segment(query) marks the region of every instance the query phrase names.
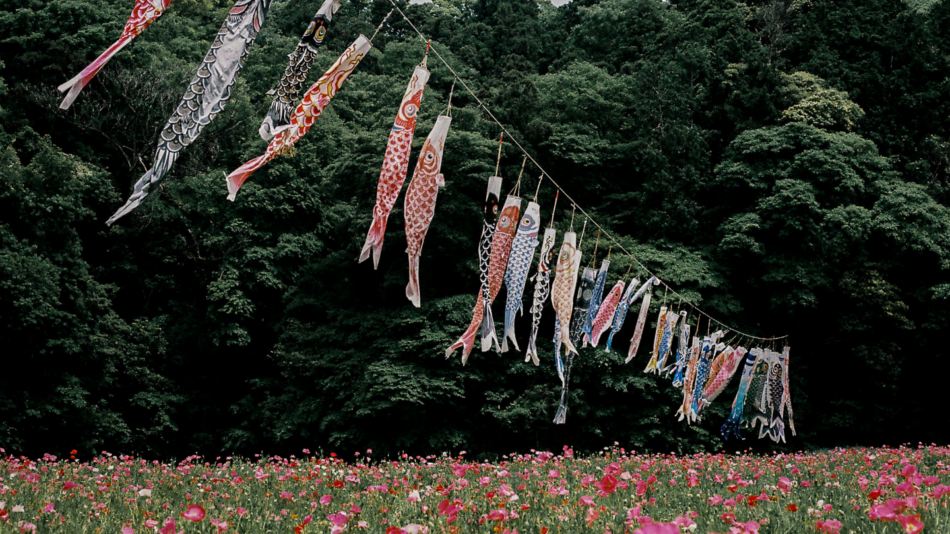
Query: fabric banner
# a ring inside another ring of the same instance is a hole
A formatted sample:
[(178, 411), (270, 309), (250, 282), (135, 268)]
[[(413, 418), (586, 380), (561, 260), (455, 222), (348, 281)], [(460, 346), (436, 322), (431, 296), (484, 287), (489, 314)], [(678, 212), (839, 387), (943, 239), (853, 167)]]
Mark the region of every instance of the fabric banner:
[(387, 144), (377, 188), (376, 203), (373, 210), (373, 219), (359, 258), (360, 263), (373, 256), (374, 269), (378, 267), (388, 217), (394, 206), (407, 175), (412, 141), (416, 125), (417, 114), (420, 107), (424, 88), (429, 78), (430, 73), (422, 64), (415, 68), (398, 110)]
[(626, 284), (622, 281), (618, 281), (605, 298), (602, 303), (593, 322), (590, 342), (592, 346), (596, 348), (602, 335), (611, 325)]
[(110, 225), (136, 208), (149, 194), (151, 187), (163, 179), (185, 148), (191, 144), (211, 121), (224, 110), (230, 98), (233, 86), (248, 54), (248, 49), (258, 34), (271, 4), (271, 0), (238, 0), (234, 5), (178, 106), (161, 133), (152, 166), (134, 186), (132, 194), (126, 203), (105, 224)]
[(488, 299), (484, 299), (482, 290), (479, 292), (473, 312), (473, 319), (461, 338), (449, 347), (446, 352), (446, 359), (457, 349), (463, 347), (462, 364), (466, 363), (474, 346), (475, 336), (481, 325), (481, 346), (483, 352), (488, 350), (493, 343), (498, 343), (491, 311), (491, 304), (499, 293), (519, 220), (521, 199), (513, 196), (508, 196), (497, 222), (492, 239), (490, 258), (488, 269)]
[(602, 263), (596, 278), (588, 310), (582, 328), (582, 332), (583, 346), (587, 346), (592, 336), (593, 330), (593, 323), (599, 311), (603, 297), (603, 293), (606, 283), (607, 272), (610, 264), (610, 260), (604, 260)]
[(507, 295), (504, 324), (505, 328), (500, 352), (507, 352), (509, 338), (514, 345), (515, 350), (520, 350), (516, 339), (514, 325), (516, 313), (523, 312), (523, 294), (528, 274), (538, 242), (538, 235), (540, 223), (540, 206), (534, 202), (529, 202), (520, 222), (513, 243), (504, 280), (507, 291)]
[(570, 354), (578, 352), (570, 339), (569, 331), (574, 300), (574, 294), (577, 281), (579, 260), (581, 253), (576, 247), (576, 232), (566, 232), (557, 260), (554, 280), (552, 286), (552, 303), (558, 317), (560, 328), (560, 335), (556, 345), (565, 344)]
[(613, 339), (617, 332), (621, 330), (625, 320), (630, 305), (633, 300), (633, 294), (639, 283), (639, 279), (634, 278), (627, 287), (626, 291), (618, 304), (611, 326), (611, 330), (606, 343), (606, 352), (609, 353), (611, 348)]
[(68, 92), (66, 96), (60, 105), (60, 109), (66, 110), (70, 107), (84, 87), (91, 81), (110, 59), (126, 46), (164, 13), (171, 0), (136, 0), (131, 14), (118, 40), (110, 46), (95, 60), (86, 67), (76, 76), (58, 87), (59, 92)]
[(532, 328), (526, 352), (525, 362), (531, 359), (536, 366), (540, 364), (537, 351), (537, 336), (544, 305), (550, 293), (550, 281), (551, 267), (557, 231), (553, 228), (546, 228), (543, 238), (538, 268), (533, 278), (535, 284), (531, 310), (532, 318)]
[(421, 306), (421, 298), (419, 280), (419, 259), (426, 234), (434, 217), (438, 190), (445, 185), (444, 176), (440, 173), (445, 141), (451, 121), (451, 117), (440, 115), (422, 148), (405, 199), (404, 207), (406, 236), (408, 245), (407, 250), (409, 265), (409, 282), (406, 289), (406, 295), (416, 308)]
[(264, 154), (249, 161), (231, 173), (226, 179), (229, 194), (227, 198), (233, 202), (239, 189), (251, 174), (279, 155), (289, 150), (306, 134), (347, 79), (372, 47), (371, 41), (361, 34), (358, 39), (351, 44), (336, 61), (305, 94), (291, 116), (289, 128), (281, 131), (271, 140)]
[(266, 94), (275, 96), (266, 116), (258, 132), (265, 141), (269, 141), (278, 133), (289, 126), (292, 113), (295, 107), (299, 93), (307, 77), (317, 53), (325, 38), (328, 27), (333, 15), (339, 9), (340, 5), (337, 0), (325, 0), (306, 29), (294, 51), (288, 56), (289, 62), (278, 85)]

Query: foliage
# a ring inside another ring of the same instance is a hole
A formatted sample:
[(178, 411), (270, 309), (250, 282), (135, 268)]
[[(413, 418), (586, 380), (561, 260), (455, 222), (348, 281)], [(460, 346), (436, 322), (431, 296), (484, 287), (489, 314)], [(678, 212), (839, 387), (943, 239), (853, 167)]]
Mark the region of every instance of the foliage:
[[(731, 385), (701, 424), (686, 426), (675, 422), (676, 393), (665, 380), (641, 373), (642, 357), (625, 366), (619, 353), (583, 348), (572, 372), (567, 425), (551, 424), (561, 391), (552, 360), (550, 307), (541, 323), (541, 367), (522, 363), (520, 354), (475, 353), (466, 366), (440, 356), (468, 324), (478, 285), (477, 243), (486, 178), (493, 172), (499, 129), (462, 84), (456, 83), (443, 169), (446, 180), (421, 259), (422, 309), (407, 304), (402, 202), (396, 202), (379, 269), (355, 262), (368, 228), (386, 139), (411, 69), (422, 61), (426, 46), (395, 12), (373, 41), (375, 46), (291, 156), (278, 158), (251, 178), (234, 203), (226, 202), (223, 175), (265, 149), (257, 131), (287, 58), (320, 0), (276, 1), (251, 52), (227, 107), (195, 142), (145, 203), (113, 228), (103, 226), (150, 162), (157, 137), (231, 5), (227, 0), (175, 0), (167, 13), (108, 63), (66, 112), (54, 87), (73, 76), (116, 38), (129, 13), (129, 0), (0, 0), (0, 339), (6, 350), (0, 384), (0, 446), (37, 455), (75, 447), (167, 455), (297, 451), (305, 445), (429, 452), (462, 447), (484, 454), (571, 444), (589, 452), (617, 440), (640, 449), (688, 453), (729, 447), (717, 435), (737, 386)], [(931, 423), (942, 392), (921, 373), (948, 359), (942, 333), (950, 317), (950, 120), (950, 2), (576, 0), (558, 8), (512, 0), (442, 1), (402, 7), (439, 54), (555, 180), (631, 254), (679, 292), (654, 296), (651, 322), (661, 304), (701, 305), (711, 316), (752, 335), (790, 334), (792, 386), (800, 435), (788, 447), (950, 439), (947, 426)], [(390, 3), (348, 2), (338, 11), (310, 76), (312, 82), (358, 34), (372, 35)], [(448, 101), (455, 78), (433, 53), (412, 157)], [(582, 245), (585, 263), (611, 256), (612, 278), (647, 274), (589, 222)], [(584, 216), (561, 195), (554, 223), (559, 231), (584, 228)], [(508, 191), (524, 160), (508, 137), (499, 166)], [(545, 180), (537, 193), (543, 219), (550, 216), (556, 190)], [(530, 199), (539, 173), (529, 161), (521, 181)], [(614, 344), (623, 353), (635, 322), (629, 319)], [(519, 339), (525, 342), (530, 316), (515, 320)]]

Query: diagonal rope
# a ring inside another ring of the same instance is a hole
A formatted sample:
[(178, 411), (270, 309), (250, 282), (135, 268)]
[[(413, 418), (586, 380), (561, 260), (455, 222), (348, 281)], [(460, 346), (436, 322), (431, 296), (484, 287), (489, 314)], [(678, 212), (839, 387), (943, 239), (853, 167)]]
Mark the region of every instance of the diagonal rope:
[(580, 206), (528, 152), (503, 124), (499, 121), (491, 111), (465, 81), (439, 53), (439, 52), (408, 17), (394, 0), (389, 0), (393, 7), (419, 36), (422, 41), (428, 45), (430, 50), (445, 66), (478, 104), (481, 109), (498, 125), (511, 142), (519, 148), (527, 159), (531, 161), (542, 173), (542, 178), (546, 177), (572, 204), (582, 214), (634, 262), (651, 277), (655, 277), (665, 289), (681, 299), (698, 314), (707, 318), (710, 323), (715, 322), (723, 328), (751, 340), (770, 341), (787, 339), (789, 335), (766, 337), (760, 337), (745, 333), (722, 322), (696, 306), (670, 286), (644, 265), (586, 211)]

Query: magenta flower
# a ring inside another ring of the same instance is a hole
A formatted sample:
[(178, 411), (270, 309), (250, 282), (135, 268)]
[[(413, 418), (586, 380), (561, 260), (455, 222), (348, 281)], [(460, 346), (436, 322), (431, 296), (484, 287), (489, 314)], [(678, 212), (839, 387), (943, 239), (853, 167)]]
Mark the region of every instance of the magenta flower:
[(916, 534), (922, 531), (924, 527), (919, 515), (908, 515), (906, 516), (902, 516), (898, 518), (898, 522), (901, 524), (902, 530), (908, 534)]
[(885, 504), (877, 504), (872, 506), (868, 512), (870, 520), (888, 522), (897, 520), (897, 516), (892, 508)]
[(581, 497), (580, 498), (580, 504), (590, 507), (595, 506), (595, 505), (591, 496), (583, 496)]
[[(159, 534), (176, 534), (176, 521), (172, 518), (168, 518), (165, 522), (164, 526), (159, 530)], [(178, 534), (185, 532), (183, 528)]]
[(635, 530), (633, 534), (680, 534), (680, 528), (674, 524), (658, 523), (648, 523), (636, 530)]
[(348, 518), (346, 514), (340, 513), (335, 514), (327, 515), (327, 519), (334, 525), (338, 527), (343, 527), (346, 523)]
[(121, 534), (135, 534), (135, 530), (126, 524), (125, 526), (123, 526), (121, 530)]
[(206, 514), (206, 510), (200, 505), (188, 505), (185, 512), (180, 513), (180, 516), (185, 519), (194, 522), (199, 522), (205, 518)]
[(790, 480), (786, 477), (780, 477), (778, 487), (780, 491), (784, 494), (788, 494), (791, 490), (792, 486)]
[(942, 485), (937, 485), (934, 489), (931, 495), (933, 499), (940, 499), (944, 495), (950, 493), (950, 486)]
[(332, 501), (332, 496), (328, 495), (325, 495), (320, 498), (319, 502), (323, 505), (329, 505)]
[(839, 534), (842, 524), (836, 520), (832, 520), (824, 521), (818, 520), (816, 526), (820, 532), (826, 532), (830, 534)]

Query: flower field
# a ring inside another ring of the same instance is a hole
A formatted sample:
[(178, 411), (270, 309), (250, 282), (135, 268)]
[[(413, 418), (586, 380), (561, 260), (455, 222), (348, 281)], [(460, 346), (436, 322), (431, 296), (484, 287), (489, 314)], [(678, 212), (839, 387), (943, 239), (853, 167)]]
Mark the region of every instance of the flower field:
[(0, 461), (0, 532), (176, 533), (383, 532), (388, 534), (485, 532), (540, 533), (572, 532), (666, 534), (683, 532), (750, 533), (885, 533), (950, 532), (950, 448), (921, 447), (840, 449), (809, 453), (761, 455), (702, 454), (686, 456), (636, 454), (617, 447), (592, 456), (576, 457), (570, 449), (508, 456), (496, 463), (466, 461), (465, 455), (373, 459), (371, 450), (347, 463), (333, 455), (283, 458), (237, 459), (209, 462), (195, 455), (175, 464), (104, 453), (88, 461), (47, 456), (37, 460), (7, 456)]

